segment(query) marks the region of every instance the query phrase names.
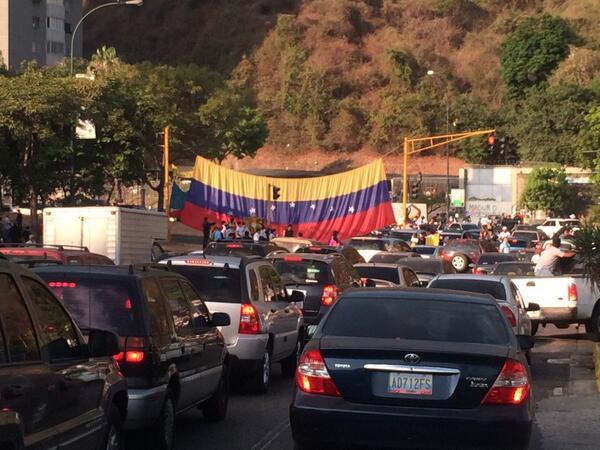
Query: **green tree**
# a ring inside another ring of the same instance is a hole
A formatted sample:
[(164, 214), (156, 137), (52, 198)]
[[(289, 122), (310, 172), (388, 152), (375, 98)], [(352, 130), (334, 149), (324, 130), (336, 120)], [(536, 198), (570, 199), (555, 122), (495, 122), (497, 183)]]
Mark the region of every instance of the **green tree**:
[(502, 76), (507, 86), (509, 96), (514, 98), (523, 94), (526, 89), (544, 82), (557, 67), (559, 63), (569, 55), (569, 45), (577, 40), (572, 29), (564, 19), (544, 14), (541, 18), (531, 17), (520, 23), (504, 42), (501, 47)]
[(533, 170), (528, 176), (525, 187), (519, 202), (520, 206), (533, 211), (538, 210), (542, 210), (554, 214), (559, 215), (565, 212), (569, 205), (570, 190), (564, 169), (559, 169), (548, 167), (544, 167)]
[(583, 126), (580, 130), (578, 139), (579, 155), (579, 161), (586, 167), (594, 171), (593, 179), (596, 184), (600, 186), (600, 106), (593, 106), (588, 112), (583, 119)]

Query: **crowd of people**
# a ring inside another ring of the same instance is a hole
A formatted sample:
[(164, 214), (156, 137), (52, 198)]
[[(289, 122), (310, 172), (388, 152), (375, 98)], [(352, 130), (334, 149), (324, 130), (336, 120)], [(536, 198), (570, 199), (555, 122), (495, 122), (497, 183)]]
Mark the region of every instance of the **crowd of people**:
[(16, 244), (27, 243), (31, 244), (34, 243), (34, 237), (31, 233), (29, 227), (23, 225), (23, 216), (20, 210), (17, 210), (14, 222), (11, 218), (9, 214), (5, 214), (2, 218), (0, 224), (0, 242), (4, 244)]

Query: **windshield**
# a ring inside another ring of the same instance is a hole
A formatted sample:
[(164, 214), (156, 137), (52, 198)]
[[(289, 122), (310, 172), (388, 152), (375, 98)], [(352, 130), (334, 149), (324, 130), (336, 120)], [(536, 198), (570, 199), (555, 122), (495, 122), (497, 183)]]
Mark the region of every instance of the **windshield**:
[(494, 275), (519, 275), (530, 276), (534, 275), (535, 264), (531, 264), (513, 263), (507, 262), (509, 263), (501, 263), (497, 265), (493, 272)]
[(492, 281), (469, 279), (439, 279), (431, 282), (429, 288), (443, 289), (463, 291), (484, 294), (488, 294), (498, 300), (506, 300), (506, 293), (504, 285), (500, 282), (496, 281)]
[(359, 250), (377, 250), (381, 251), (386, 250), (385, 242), (383, 240), (373, 239), (352, 239), (349, 244), (353, 247)]
[(367, 338), (400, 339), (489, 344), (505, 344), (509, 342), (509, 336), (502, 317), (496, 307), (491, 305), (431, 300), (413, 300), (386, 298), (359, 298), (351, 297), (342, 300), (330, 313), (323, 328), (323, 334), (328, 335)]
[(366, 278), (384, 280), (389, 281), (396, 284), (400, 284), (400, 280), (399, 271), (397, 268), (389, 267), (365, 266), (357, 266), (355, 267), (359, 274), (361, 278)]
[(539, 238), (538, 237), (537, 233), (533, 232), (521, 231), (515, 231), (517, 232), (513, 232), (512, 237), (516, 239), (531, 240), (536, 240)]
[(294, 260), (274, 259), (273, 264), (276, 270), (280, 275), (284, 282), (288, 284), (326, 284), (330, 283), (329, 268), (328, 264), (321, 261), (307, 260), (302, 259)]
[(204, 251), (204, 255), (240, 257), (252, 255), (265, 256), (265, 252), (263, 246), (245, 243), (216, 243), (214, 242), (209, 244)]
[(401, 240), (407, 242), (409, 242), (414, 234), (416, 233), (412, 232), (400, 232), (395, 231), (391, 232), (390, 236)]
[(443, 274), (446, 273), (455, 273), (455, 270), (449, 261), (438, 260), (434, 259), (412, 258), (409, 258), (399, 261), (399, 264), (407, 266), (417, 273)]
[(205, 267), (178, 265), (172, 265), (171, 270), (185, 276), (195, 287), (203, 300), (207, 302), (234, 303), (241, 303), (241, 289), (240, 270), (231, 268)]

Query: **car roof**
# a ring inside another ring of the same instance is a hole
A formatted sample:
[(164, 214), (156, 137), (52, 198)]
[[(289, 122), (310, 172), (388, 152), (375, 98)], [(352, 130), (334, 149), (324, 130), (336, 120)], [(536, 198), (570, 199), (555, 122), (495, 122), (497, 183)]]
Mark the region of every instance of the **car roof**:
[(354, 267), (375, 267), (386, 268), (399, 269), (403, 267), (409, 268), (406, 266), (404, 266), (400, 264), (386, 263), (373, 263), (367, 262), (369, 263), (360, 263), (354, 264)]
[(211, 267), (224, 267), (226, 263), (231, 268), (240, 268), (243, 264), (258, 261), (267, 261), (267, 260), (258, 256), (252, 255), (240, 257), (241, 256), (227, 256), (195, 254), (192, 254), (175, 256), (163, 259), (158, 264), (166, 264), (194, 266), (201, 267), (203, 266), (202, 262), (207, 262), (204, 266)]
[(271, 259), (282, 259), (288, 257), (300, 258), (303, 260), (316, 260), (326, 262), (330, 262), (337, 258), (343, 257), (338, 253), (321, 254), (319, 253), (278, 253), (280, 254), (273, 255)]
[(22, 265), (11, 262), (9, 260), (0, 257), (0, 273), (9, 273), (21, 275), (33, 276), (38, 280), (38, 276), (33, 271), (22, 266)]
[(424, 300), (440, 301), (494, 305), (496, 304), (495, 300), (487, 294), (480, 294), (463, 291), (459, 292), (450, 290), (429, 288), (425, 289), (421, 288), (354, 288), (343, 293), (342, 298), (378, 298)]
[[(158, 267), (156, 264), (141, 264), (139, 265), (122, 265), (118, 266), (104, 265), (67, 265), (45, 266), (34, 267), (34, 271), (37, 273), (72, 274), (80, 275), (84, 274), (93, 275), (115, 277), (120, 277), (154, 275), (164, 275), (169, 273), (167, 268)], [(172, 272), (173, 275), (180, 276)]]
[(447, 280), (447, 279), (466, 280), (489, 281), (495, 282), (502, 283), (508, 280), (506, 276), (502, 275), (480, 275), (464, 273), (462, 274), (441, 274), (436, 278)]

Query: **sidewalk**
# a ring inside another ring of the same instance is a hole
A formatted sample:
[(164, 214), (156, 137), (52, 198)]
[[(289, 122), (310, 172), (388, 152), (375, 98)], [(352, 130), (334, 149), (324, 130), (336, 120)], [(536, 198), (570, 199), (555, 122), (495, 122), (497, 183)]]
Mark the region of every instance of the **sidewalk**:
[[(541, 331), (541, 335), (536, 341), (532, 367), (535, 391), (534, 395), (537, 401), (536, 425), (534, 431), (531, 448), (548, 450), (569, 449), (591, 450), (600, 448), (600, 396), (596, 384), (593, 359), (594, 343), (583, 333), (583, 329), (572, 327), (567, 330), (558, 330), (550, 326)], [(552, 340), (543, 337), (552, 334)]]

